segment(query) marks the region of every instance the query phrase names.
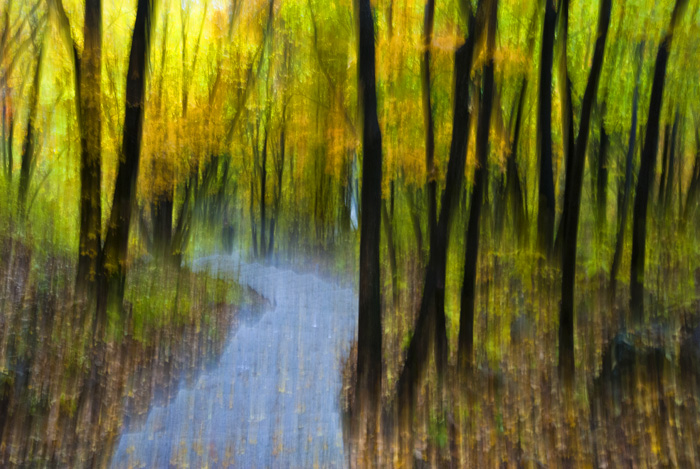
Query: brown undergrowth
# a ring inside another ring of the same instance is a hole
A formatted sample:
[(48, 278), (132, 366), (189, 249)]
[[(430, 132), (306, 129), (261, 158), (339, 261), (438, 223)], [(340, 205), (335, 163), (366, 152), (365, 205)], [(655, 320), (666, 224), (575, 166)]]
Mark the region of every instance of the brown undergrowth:
[(154, 267), (152, 263), (133, 263), (128, 277), (124, 308), (126, 316), (120, 324), (111, 324), (106, 341), (106, 362), (100, 368), (98, 378), (104, 393), (99, 403), (100, 415), (97, 429), (89, 424), (90, 394), (83, 392), (89, 384), (91, 315), (73, 297), (75, 268), (73, 261), (59, 255), (34, 252), (21, 240), (4, 237), (0, 248), (0, 467), (67, 467), (94, 465), (100, 467), (107, 465), (121, 429), (144, 419), (151, 404), (173, 397), (181, 380), (190, 380), (217, 359), (236, 320), (236, 311), (243, 302), (254, 303), (255, 299), (231, 282), (192, 273), (185, 267), (168, 271)]

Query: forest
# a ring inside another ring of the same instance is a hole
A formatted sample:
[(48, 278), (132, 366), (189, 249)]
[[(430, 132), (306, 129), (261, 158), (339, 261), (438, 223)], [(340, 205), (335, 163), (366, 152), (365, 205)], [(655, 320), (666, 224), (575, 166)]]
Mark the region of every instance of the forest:
[(696, 467), (700, 463), (700, 1), (687, 0), (0, 0), (1, 173), (0, 178), (0, 467)]

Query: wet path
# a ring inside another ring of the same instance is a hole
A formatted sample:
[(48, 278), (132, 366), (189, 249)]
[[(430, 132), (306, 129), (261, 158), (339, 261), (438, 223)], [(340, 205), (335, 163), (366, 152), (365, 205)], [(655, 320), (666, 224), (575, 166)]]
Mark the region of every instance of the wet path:
[(168, 405), (151, 409), (145, 423), (138, 428), (130, 428), (120, 438), (112, 463), (113, 467), (340, 467), (346, 466), (343, 445), (339, 396), (341, 384), (340, 360), (348, 348), (356, 326), (357, 297), (350, 286), (341, 286), (318, 275), (297, 273), (290, 270), (241, 261), (237, 256), (215, 256), (195, 261), (194, 269), (205, 269), (238, 278), (242, 285), (248, 285), (270, 301), (270, 306), (256, 318), (242, 311), (242, 321), (232, 334), (217, 366), (203, 373), (189, 386), (183, 384)]

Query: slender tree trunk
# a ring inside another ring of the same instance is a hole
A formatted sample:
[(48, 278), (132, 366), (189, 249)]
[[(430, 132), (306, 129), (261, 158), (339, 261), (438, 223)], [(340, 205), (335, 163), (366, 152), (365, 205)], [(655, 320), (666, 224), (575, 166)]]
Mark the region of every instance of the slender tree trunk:
[(78, 268), (76, 288), (79, 294), (83, 293), (88, 286), (94, 286), (97, 276), (97, 263), (101, 246), (101, 226), (102, 220), (101, 197), (101, 66), (102, 14), (101, 0), (87, 0), (85, 4), (84, 23), (84, 42), (83, 51), (77, 71), (79, 69), (79, 111), (81, 138), (80, 181), (80, 223)]
[(386, 238), (390, 266), (392, 287), (392, 292), (393, 304), (395, 308), (398, 307), (398, 298), (399, 294), (398, 289), (398, 283), (397, 260), (395, 244), (394, 245), (393, 229), (389, 211), (386, 206), (387, 205), (385, 200), (383, 200), (381, 209), (382, 223), (384, 227), (384, 231)]
[(663, 101), (663, 93), (668, 59), (674, 30), (687, 4), (687, 0), (676, 0), (670, 27), (659, 46), (656, 58), (649, 108), (644, 146), (642, 152), (636, 190), (633, 214), (633, 237), (630, 276), (630, 310), (633, 320), (640, 324), (644, 316), (644, 278), (646, 235), (646, 223), (649, 192), (652, 185), (658, 145), (660, 115)]
[(680, 116), (678, 111), (676, 111), (671, 134), (670, 146), (669, 150), (668, 163), (665, 192), (658, 195), (663, 198), (663, 211), (666, 212), (671, 207), (674, 185), (674, 178), (676, 170), (676, 156), (678, 144), (678, 136)]
[(431, 82), (430, 63), (432, 36), (433, 30), (435, 4), (434, 0), (427, 0), (425, 5), (423, 35), (423, 51), (421, 63), (421, 81), (423, 114), (425, 130), (427, 189), (428, 211), (428, 229), (431, 244), (434, 240), (437, 219), (436, 194), (437, 186), (434, 161), (434, 125), (431, 100)]
[(553, 52), (555, 31), (556, 12), (553, 0), (545, 0), (545, 8), (540, 69), (538, 123), (538, 132), (540, 149), (538, 203), (538, 244), (541, 251), (548, 254), (551, 250), (553, 245), (555, 210), (555, 200), (552, 161), (552, 147), (551, 114), (552, 99), (551, 97)]
[[(152, 220), (154, 249), (157, 259), (168, 262), (173, 253), (173, 235), (173, 210), (174, 206), (172, 192), (171, 190), (166, 190), (162, 195), (151, 204), (151, 212)], [(187, 201), (182, 202), (187, 204)]]
[[(377, 104), (375, 76), (374, 22), (369, 0), (359, 0), (359, 90), (363, 115), (362, 124), (362, 144), (363, 152), (361, 204), (360, 251), (359, 311), (358, 326), (357, 389), (356, 394), (360, 408), (365, 407), (377, 409), (381, 390), (382, 362), (382, 337), (380, 283), (380, 250), (382, 159), (382, 138), (377, 115)], [(371, 411), (370, 418), (377, 416)], [(369, 429), (374, 425), (370, 422)]]
[(608, 167), (608, 158), (609, 138), (605, 128), (603, 116), (601, 116), (600, 129), (600, 139), (598, 152), (596, 190), (596, 214), (598, 228), (598, 232), (602, 235), (606, 227), (607, 220), (606, 211), (607, 205)]
[(29, 112), (26, 125), (26, 131), (24, 140), (22, 144), (21, 163), (19, 179), (18, 198), (18, 212), (21, 220), (26, 217), (26, 208), (27, 196), (32, 175), (35, 163), (35, 150), (37, 126), (36, 120), (38, 111), (44, 50), (43, 39), (40, 39), (40, 44), (29, 100)]
[(525, 239), (527, 227), (527, 215), (525, 211), (525, 202), (517, 161), (519, 139), (522, 126), (525, 98), (527, 87), (527, 79), (524, 77), (521, 87), (518, 100), (517, 114), (515, 119), (513, 136), (513, 140), (511, 144), (511, 150), (507, 160), (506, 171), (506, 192), (509, 202), (512, 214), (513, 223), (516, 233), (516, 238), (519, 243), (523, 243)]
[[(267, 128), (265, 129), (262, 153), (262, 163), (260, 177), (260, 185), (261, 189), (259, 202), (261, 215), (260, 228), (260, 255), (263, 259), (267, 256), (266, 249), (266, 191), (267, 167), (267, 147), (268, 133)], [(265, 124), (269, 126), (269, 123)]]
[(667, 177), (668, 162), (671, 140), (671, 125), (667, 123), (664, 127), (664, 138), (662, 154), (661, 169), (659, 187), (657, 195), (657, 207), (660, 212), (662, 208), (662, 203), (664, 196)]
[(269, 232), (269, 239), (268, 252), (270, 255), (273, 253), (274, 245), (275, 224), (279, 217), (279, 212), (282, 195), (282, 188), (285, 159), (286, 133), (284, 126), (280, 133), (280, 141), (279, 158), (276, 166), (277, 184), (275, 197), (274, 214), (271, 220)]
[(492, 0), (489, 6), (487, 46), (486, 47), (487, 61), (482, 73), (482, 93), (477, 125), (476, 146), (477, 165), (474, 175), (474, 186), (472, 192), (466, 242), (463, 283), (461, 293), (460, 316), (460, 328), (458, 342), (460, 368), (467, 369), (471, 366), (473, 350), (473, 328), (475, 300), (476, 277), (480, 232), (480, 216), (487, 182), (489, 143), (489, 133), (494, 89), (494, 59), (495, 41), (497, 22), (497, 0)]
[(572, 383), (574, 372), (574, 309), (577, 239), (585, 158), (589, 134), (591, 111), (595, 101), (602, 68), (613, 0), (601, 0), (599, 12), (598, 30), (591, 70), (583, 97), (578, 134), (572, 164), (566, 170), (572, 172), (570, 180), (572, 186), (566, 186), (565, 191), (563, 221), (562, 286), (562, 298), (559, 328), (559, 370), (563, 380), (568, 383)]
[(624, 187), (617, 219), (617, 231), (614, 254), (610, 272), (610, 294), (611, 304), (613, 300), (614, 302), (617, 278), (617, 274), (621, 261), (628, 214), (629, 200), (631, 193), (634, 154), (636, 145), (639, 92), (639, 86), (643, 56), (644, 42), (642, 42), (637, 45), (636, 54), (637, 65), (635, 75), (635, 85), (633, 93), (631, 123), (630, 131), (626, 156), (625, 165)]
[[(570, 77), (568, 73), (568, 55), (567, 51), (568, 37), (569, 13), (569, 0), (564, 0), (560, 2), (559, 20), (560, 36), (557, 38), (559, 50), (559, 82), (560, 92), (563, 97), (561, 101), (561, 114), (563, 118), (562, 127), (562, 133), (565, 159), (565, 183), (564, 187), (570, 187), (572, 183), (571, 179), (573, 174), (572, 169), (575, 151), (575, 144), (574, 115), (572, 95), (572, 85)], [(564, 220), (563, 215), (558, 224), (554, 240), (554, 258), (561, 260)]]
[[(477, 36), (475, 16), (470, 14), (469, 23), (469, 35), (466, 41), (455, 53), (454, 103), (452, 137), (446, 180), (435, 237), (435, 242), (431, 244), (421, 304), (413, 335), (407, 351), (405, 363), (397, 382), (398, 401), (402, 412), (411, 412), (413, 403), (413, 391), (422, 376), (426, 364), (431, 343), (439, 334), (432, 334), (437, 328), (438, 305), (436, 301), (443, 297), (446, 253), (452, 207), (454, 206), (461, 191), (468, 143), (470, 123), (469, 92), (470, 75), (475, 41)], [(480, 0), (477, 15), (483, 10), (484, 0)], [(436, 357), (438, 364), (446, 362), (446, 357)]]
[(251, 231), (253, 247), (253, 254), (256, 259), (258, 256), (258, 247), (257, 230), (255, 220), (254, 207), (255, 199), (254, 182), (251, 177), (250, 188), (250, 204), (249, 208), (251, 227)]
[(114, 189), (112, 208), (101, 261), (103, 271), (100, 288), (98, 292), (97, 331), (100, 336), (106, 321), (108, 309), (121, 314), (124, 288), (129, 231), (133, 206), (135, 198), (143, 130), (144, 106), (144, 96), (146, 77), (146, 59), (149, 47), (152, 6), (151, 0), (138, 0), (137, 10), (132, 39), (126, 83), (126, 102), (123, 128), (122, 155), (119, 161)]
[(4, 83), (0, 84), (3, 88), (1, 92), (2, 94), (2, 142), (3, 164), (3, 168), (7, 181), (11, 183), (12, 163), (13, 165), (12, 156), (12, 151), (10, 146), (11, 140), (11, 134), (8, 130), (8, 123), (11, 129), (11, 110), (8, 101), (9, 90)]
[(685, 204), (681, 220), (681, 224), (685, 227), (689, 218), (694, 211), (699, 187), (700, 187), (700, 127), (696, 127), (695, 132), (695, 136), (696, 152), (693, 167), (691, 179), (687, 192)]
[(7, 141), (7, 162), (6, 177), (8, 182), (12, 183), (12, 174), (14, 163), (13, 159), (14, 133), (14, 115), (11, 108), (10, 113), (8, 120), (9, 120), (7, 134), (8, 132)]

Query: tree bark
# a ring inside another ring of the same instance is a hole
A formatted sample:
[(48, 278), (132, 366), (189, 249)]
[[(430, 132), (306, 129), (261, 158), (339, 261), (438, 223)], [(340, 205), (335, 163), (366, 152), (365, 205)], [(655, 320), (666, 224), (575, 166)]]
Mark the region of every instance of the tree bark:
[(426, 133), (425, 138), (428, 214), (428, 227), (430, 242), (433, 243), (437, 221), (436, 193), (437, 187), (434, 160), (434, 123), (432, 111), (431, 96), (431, 79), (430, 66), (431, 48), (433, 29), (435, 4), (434, 0), (427, 0), (425, 5), (423, 35), (423, 51), (421, 63), (421, 81), (423, 114), (425, 130)]
[[(363, 115), (362, 124), (362, 142), (363, 154), (362, 173), (360, 245), (359, 316), (358, 320), (357, 397), (361, 406), (377, 407), (381, 389), (382, 363), (382, 337), (380, 283), (380, 250), (382, 159), (382, 137), (378, 120), (375, 75), (375, 63), (374, 26), (370, 0), (359, 0), (359, 90)], [(372, 401), (362, 402), (365, 398)]]
[(666, 212), (671, 205), (674, 186), (674, 179), (676, 168), (676, 155), (679, 137), (678, 138), (680, 116), (678, 111), (676, 111), (671, 133), (670, 147), (669, 149), (668, 164), (666, 180), (666, 187), (664, 193), (658, 195), (663, 198), (663, 211)]
[(146, 78), (146, 58), (149, 48), (152, 5), (151, 0), (138, 0), (136, 18), (132, 38), (126, 84), (126, 100), (122, 142), (122, 155), (119, 161), (113, 196), (112, 209), (102, 254), (102, 266), (101, 285), (98, 292), (97, 325), (99, 334), (104, 326), (108, 310), (118, 312), (121, 316), (124, 290), (129, 231), (136, 190), (136, 184), (140, 159), (144, 112), (144, 94)]
[(43, 58), (44, 50), (43, 39), (40, 39), (39, 52), (37, 58), (33, 80), (29, 98), (29, 112), (27, 120), (25, 137), (22, 144), (21, 161), (18, 192), (18, 211), (20, 219), (26, 218), (26, 204), (29, 187), (35, 164), (36, 124), (39, 102)]
[(487, 42), (486, 48), (487, 60), (483, 70), (482, 93), (477, 125), (476, 146), (477, 165), (474, 175), (474, 186), (472, 192), (466, 242), (463, 283), (461, 293), (460, 316), (460, 326), (458, 342), (458, 355), (461, 369), (465, 370), (471, 367), (473, 350), (473, 330), (476, 278), (480, 232), (480, 217), (487, 180), (489, 143), (489, 134), (494, 88), (494, 54), (497, 22), (497, 0), (492, 0), (489, 4)]
[[(444, 294), (444, 279), (447, 244), (452, 208), (461, 192), (468, 143), (470, 123), (469, 92), (470, 75), (475, 41), (477, 36), (475, 16), (470, 14), (469, 23), (469, 35), (466, 41), (455, 53), (454, 103), (452, 136), (445, 188), (442, 194), (442, 199), (434, 243), (430, 247), (428, 265), (426, 269), (422, 300), (413, 335), (407, 351), (405, 363), (397, 382), (398, 401), (403, 412), (410, 411), (413, 404), (413, 390), (422, 376), (428, 357), (428, 351), (433, 340), (443, 340), (432, 333), (437, 329), (438, 301)], [(446, 357), (435, 357), (438, 364), (446, 362)], [(482, 11), (484, 1), (480, 0), (478, 10)], [(439, 321), (444, 323), (444, 318)]]
[(600, 129), (600, 137), (597, 160), (596, 201), (596, 216), (598, 228), (598, 232), (602, 235), (605, 229), (607, 221), (606, 212), (607, 205), (608, 167), (608, 159), (609, 137), (606, 131), (603, 116), (601, 116)]
[(630, 276), (630, 311), (634, 322), (641, 323), (644, 316), (644, 278), (646, 235), (646, 223), (649, 192), (652, 185), (658, 145), (660, 115), (663, 102), (663, 93), (668, 59), (674, 30), (687, 4), (687, 0), (676, 0), (669, 29), (663, 38), (657, 53), (651, 93), (644, 145), (642, 152), (636, 190), (633, 213), (633, 237)]
[(78, 67), (79, 71), (79, 112), (81, 139), (80, 180), (80, 222), (78, 270), (76, 287), (79, 294), (95, 284), (97, 276), (97, 263), (101, 246), (101, 227), (102, 219), (101, 196), (101, 66), (102, 14), (101, 0), (87, 0), (85, 4), (84, 23), (84, 43), (82, 56)]
[(591, 70), (583, 97), (579, 127), (572, 163), (566, 170), (572, 172), (570, 180), (571, 184), (566, 186), (564, 200), (562, 258), (562, 299), (559, 326), (559, 374), (565, 382), (571, 383), (574, 375), (574, 310), (577, 237), (585, 158), (589, 134), (591, 111), (595, 101), (602, 68), (613, 0), (601, 0), (600, 4), (597, 36)]
[[(262, 153), (262, 161), (260, 177), (260, 185), (261, 189), (259, 202), (261, 215), (260, 228), (260, 257), (265, 258), (267, 254), (266, 247), (266, 190), (267, 168), (267, 150), (268, 132), (267, 126), (264, 133), (264, 137)], [(266, 126), (270, 123), (266, 122)]]
[(614, 300), (617, 280), (617, 274), (621, 261), (624, 244), (624, 236), (626, 229), (629, 201), (632, 183), (633, 161), (636, 144), (640, 75), (643, 57), (644, 41), (637, 45), (636, 54), (637, 66), (635, 74), (635, 85), (633, 93), (631, 123), (626, 156), (625, 166), (624, 187), (617, 219), (617, 231), (615, 247), (610, 273), (610, 294), (611, 302)]
[(555, 210), (555, 200), (552, 161), (552, 147), (551, 114), (552, 100), (551, 96), (553, 52), (554, 46), (556, 12), (553, 0), (546, 0), (545, 7), (540, 70), (538, 124), (538, 131), (540, 151), (539, 171), (540, 175), (538, 191), (538, 244), (540, 251), (549, 255), (553, 245)]

